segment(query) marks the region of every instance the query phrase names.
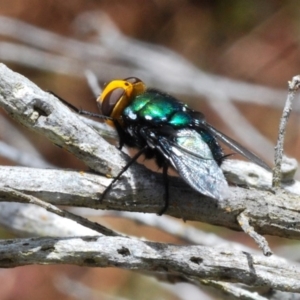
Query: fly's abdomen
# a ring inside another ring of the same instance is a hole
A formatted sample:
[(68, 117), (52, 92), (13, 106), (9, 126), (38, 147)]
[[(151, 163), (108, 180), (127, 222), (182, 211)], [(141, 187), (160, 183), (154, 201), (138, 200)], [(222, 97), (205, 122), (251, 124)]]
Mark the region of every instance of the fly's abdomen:
[(224, 158), (224, 153), (222, 148), (219, 144), (215, 137), (211, 134), (203, 130), (198, 131), (202, 138), (209, 147), (215, 160), (216, 160), (219, 165), (221, 164)]

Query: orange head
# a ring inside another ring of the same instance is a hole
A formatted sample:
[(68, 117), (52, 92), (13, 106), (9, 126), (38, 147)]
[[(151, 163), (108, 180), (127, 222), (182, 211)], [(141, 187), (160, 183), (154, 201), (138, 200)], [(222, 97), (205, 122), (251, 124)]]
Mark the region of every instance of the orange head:
[[(104, 89), (102, 93), (97, 99), (97, 103), (103, 115), (109, 117), (113, 119), (118, 119), (121, 124), (123, 122), (120, 118), (123, 111), (134, 99), (138, 95), (143, 93), (146, 89), (145, 84), (139, 79), (135, 77), (131, 77), (121, 80), (114, 80), (108, 83)], [(113, 120), (106, 120), (108, 124), (113, 126)]]

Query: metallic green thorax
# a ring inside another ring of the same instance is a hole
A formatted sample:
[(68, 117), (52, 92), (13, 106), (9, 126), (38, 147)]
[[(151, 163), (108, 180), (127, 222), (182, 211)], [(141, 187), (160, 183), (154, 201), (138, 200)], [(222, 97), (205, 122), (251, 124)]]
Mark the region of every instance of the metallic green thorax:
[(123, 112), (123, 119), (130, 119), (131, 122), (135, 121), (141, 124), (145, 122), (149, 125), (170, 125), (175, 128), (179, 128), (188, 126), (192, 122), (192, 118), (187, 111), (188, 107), (171, 96), (160, 92), (158, 93), (154, 90), (149, 89), (144, 93), (136, 97), (133, 101)]

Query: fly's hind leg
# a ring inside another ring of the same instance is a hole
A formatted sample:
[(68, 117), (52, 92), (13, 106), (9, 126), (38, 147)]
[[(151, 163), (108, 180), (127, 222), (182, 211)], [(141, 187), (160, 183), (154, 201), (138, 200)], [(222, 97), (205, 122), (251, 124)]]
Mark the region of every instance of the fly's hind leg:
[(167, 161), (166, 160), (163, 164), (163, 178), (165, 189), (164, 200), (164, 204), (163, 208), (159, 211), (158, 215), (160, 216), (164, 214), (167, 210), (169, 206), (169, 184), (168, 171), (169, 165)]

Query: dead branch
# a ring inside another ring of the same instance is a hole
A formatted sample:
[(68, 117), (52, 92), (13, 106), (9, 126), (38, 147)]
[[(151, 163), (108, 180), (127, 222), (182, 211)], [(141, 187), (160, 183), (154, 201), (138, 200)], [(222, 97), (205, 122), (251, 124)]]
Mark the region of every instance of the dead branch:
[(118, 267), (126, 269), (155, 272), (166, 272), (173, 275), (182, 275), (204, 279), (238, 282), (254, 286), (271, 286), (277, 290), (293, 292), (300, 292), (300, 267), (296, 264), (291, 265), (284, 261), (277, 258), (265, 257), (227, 249), (220, 249), (216, 250), (212, 247), (171, 245), (151, 242), (147, 242), (129, 238), (97, 236), (93, 237), (47, 238), (38, 238), (0, 241), (0, 267), (5, 268), (35, 264), (70, 264), (93, 267)]

